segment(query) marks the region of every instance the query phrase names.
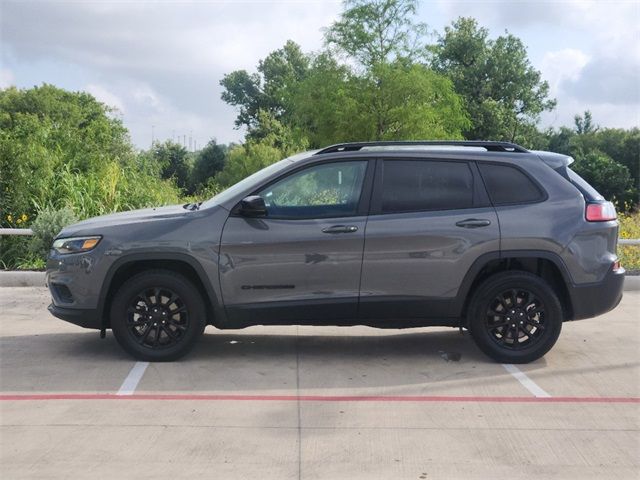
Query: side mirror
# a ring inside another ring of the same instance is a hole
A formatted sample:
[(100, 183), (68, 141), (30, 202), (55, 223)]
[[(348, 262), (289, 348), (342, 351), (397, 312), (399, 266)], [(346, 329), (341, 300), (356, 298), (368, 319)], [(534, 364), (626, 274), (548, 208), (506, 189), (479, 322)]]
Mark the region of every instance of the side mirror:
[(252, 195), (244, 198), (240, 202), (236, 208), (236, 213), (243, 216), (250, 217), (259, 217), (267, 215), (267, 209), (264, 200), (261, 196), (256, 195)]

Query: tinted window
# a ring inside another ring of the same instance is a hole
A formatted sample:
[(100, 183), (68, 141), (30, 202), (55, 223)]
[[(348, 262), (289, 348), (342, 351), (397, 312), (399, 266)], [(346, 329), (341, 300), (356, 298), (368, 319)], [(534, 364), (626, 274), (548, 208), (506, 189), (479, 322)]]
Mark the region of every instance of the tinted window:
[(263, 189), (259, 194), (265, 201), (267, 208), (268, 216), (282, 218), (314, 218), (347, 216), (356, 214), (366, 168), (367, 161), (356, 161), (354, 162), (340, 162), (313, 166), (293, 174)]
[(383, 170), (382, 201), (382, 212), (403, 212), (429, 210), (442, 210), (468, 208), (473, 206), (473, 177), (468, 164), (459, 162), (419, 161), (385, 161)]
[(523, 173), (519, 170), (513, 167), (502, 165), (479, 164), (484, 182), (492, 202), (497, 205), (534, 202), (542, 199), (543, 195), (539, 188)]

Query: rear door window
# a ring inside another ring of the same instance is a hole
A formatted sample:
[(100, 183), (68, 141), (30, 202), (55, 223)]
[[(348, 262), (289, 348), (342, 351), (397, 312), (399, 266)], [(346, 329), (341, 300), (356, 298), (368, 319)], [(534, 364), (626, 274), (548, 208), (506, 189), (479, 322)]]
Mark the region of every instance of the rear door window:
[(473, 176), (469, 165), (465, 162), (453, 162), (422, 160), (384, 160), (383, 177), (381, 191), (381, 212), (386, 213), (458, 209), (471, 208), (473, 204)]
[(478, 163), (480, 170), (489, 195), (494, 205), (504, 205), (536, 202), (544, 199), (544, 195), (540, 188), (525, 174), (517, 168), (505, 165), (489, 164)]

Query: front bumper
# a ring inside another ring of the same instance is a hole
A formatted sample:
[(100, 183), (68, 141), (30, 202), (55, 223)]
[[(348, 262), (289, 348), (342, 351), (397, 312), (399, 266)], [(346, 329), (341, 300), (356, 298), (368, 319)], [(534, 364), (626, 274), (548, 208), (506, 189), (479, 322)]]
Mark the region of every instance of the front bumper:
[(602, 282), (587, 284), (589, 285), (573, 285), (569, 286), (569, 293), (573, 310), (572, 320), (577, 320), (595, 317), (614, 309), (621, 301), (623, 293), (625, 270), (621, 268), (616, 270), (610, 270), (605, 277)]
[(101, 319), (97, 309), (88, 309), (66, 308), (54, 305), (52, 302), (47, 309), (56, 317), (82, 327), (92, 329), (102, 329), (102, 324)]

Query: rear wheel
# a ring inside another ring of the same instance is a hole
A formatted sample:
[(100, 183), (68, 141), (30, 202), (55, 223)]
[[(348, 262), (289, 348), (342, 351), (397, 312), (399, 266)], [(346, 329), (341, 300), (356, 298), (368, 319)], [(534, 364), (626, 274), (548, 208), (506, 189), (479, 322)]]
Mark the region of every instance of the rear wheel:
[(125, 282), (115, 295), (111, 308), (111, 327), (115, 337), (124, 350), (139, 360), (150, 361), (173, 361), (185, 355), (193, 346), (205, 328), (205, 310), (203, 301), (198, 290), (191, 282), (181, 275), (170, 271), (154, 270), (140, 273)]
[(497, 361), (505, 363), (526, 363), (540, 358), (550, 350), (557, 340), (561, 330), (563, 319), (562, 307), (558, 298), (549, 285), (541, 278), (528, 272), (512, 272), (499, 273), (485, 280), (476, 291), (470, 303), (467, 317), (469, 329), (478, 347), (486, 354)]

